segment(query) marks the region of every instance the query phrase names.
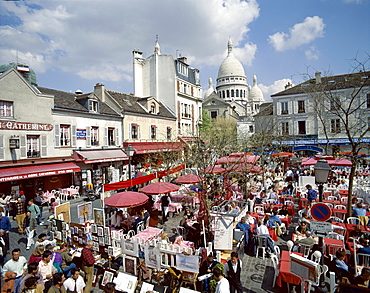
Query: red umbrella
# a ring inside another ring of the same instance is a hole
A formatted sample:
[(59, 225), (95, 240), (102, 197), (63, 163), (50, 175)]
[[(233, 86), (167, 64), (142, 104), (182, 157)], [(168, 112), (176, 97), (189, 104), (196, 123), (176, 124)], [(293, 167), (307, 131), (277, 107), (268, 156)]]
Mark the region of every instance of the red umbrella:
[(217, 160), (215, 164), (217, 165), (226, 164), (246, 163), (255, 164), (256, 162), (260, 157), (261, 156), (250, 155), (246, 155), (242, 157), (235, 156), (223, 157), (222, 157)]
[[(353, 156), (354, 154), (354, 153), (349, 151), (345, 151), (343, 152), (339, 152), (339, 155), (344, 155)], [(357, 155), (358, 156), (366, 157), (367, 156), (366, 154), (362, 152), (358, 152)]]
[(147, 202), (149, 198), (145, 194), (137, 192), (131, 191), (127, 191), (125, 192), (120, 192), (112, 195), (104, 200), (104, 204), (108, 206), (120, 208), (126, 208), (138, 206), (143, 204)]
[[(330, 159), (327, 157), (325, 158), (330, 166), (348, 166), (348, 167), (352, 166), (352, 162), (346, 159), (342, 158), (334, 158)], [(315, 165), (317, 162), (318, 158), (303, 158), (302, 161), (301, 165), (304, 166), (311, 165)]]
[(175, 191), (177, 191), (181, 188), (178, 185), (167, 182), (155, 182), (157, 183), (152, 183), (146, 186), (141, 189), (142, 192), (148, 194), (160, 194), (169, 193)]
[(230, 171), (236, 171), (243, 172), (254, 173), (258, 173), (262, 171), (262, 167), (257, 166), (249, 164), (239, 164), (230, 167), (225, 170)]
[(176, 183), (185, 184), (189, 184), (198, 183), (202, 181), (202, 178), (200, 176), (193, 174), (187, 174), (185, 175), (179, 176), (175, 181)]
[(293, 153), (285, 152), (278, 152), (280, 153), (275, 153), (271, 154), (271, 157), (293, 157), (294, 155)]
[(209, 174), (211, 173), (216, 174), (224, 172), (226, 169), (223, 168), (218, 166), (209, 166), (211, 167), (207, 167), (204, 169), (200, 170), (200, 173), (204, 173)]

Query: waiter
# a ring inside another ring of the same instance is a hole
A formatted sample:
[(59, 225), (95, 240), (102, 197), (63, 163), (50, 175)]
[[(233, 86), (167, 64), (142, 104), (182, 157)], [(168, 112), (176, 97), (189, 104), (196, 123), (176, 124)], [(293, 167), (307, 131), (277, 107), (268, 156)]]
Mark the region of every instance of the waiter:
[(229, 282), (230, 286), (230, 291), (231, 293), (235, 293), (236, 290), (237, 292), (238, 293), (242, 293), (243, 289), (241, 285), (240, 277), (242, 266), (242, 262), (238, 257), (238, 256), (237, 252), (232, 252), (231, 255), (231, 260), (228, 261), (225, 265), (224, 269), (225, 275)]

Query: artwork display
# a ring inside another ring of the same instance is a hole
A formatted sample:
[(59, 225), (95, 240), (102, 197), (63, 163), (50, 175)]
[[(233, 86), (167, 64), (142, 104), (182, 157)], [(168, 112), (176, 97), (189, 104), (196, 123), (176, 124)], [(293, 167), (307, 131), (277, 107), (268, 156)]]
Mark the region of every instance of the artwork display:
[(156, 268), (158, 271), (160, 268), (160, 257), (161, 257), (159, 249), (157, 247), (153, 247), (145, 246), (144, 250), (145, 258), (145, 262), (147, 265), (147, 267), (154, 268)]
[(182, 271), (195, 273), (199, 273), (199, 256), (195, 255), (176, 254), (176, 265), (177, 269)]
[(137, 277), (135, 276), (120, 272), (117, 277), (113, 280), (116, 285), (116, 290), (129, 293), (134, 293), (137, 285)]
[(94, 223), (97, 225), (101, 226), (105, 226), (105, 218), (104, 211), (105, 210), (101, 209), (94, 208)]
[(98, 242), (100, 246), (104, 246), (105, 244), (104, 237), (99, 237), (99, 241)]
[(104, 237), (105, 241), (104, 241), (106, 246), (109, 245), (111, 245), (111, 241), (109, 236), (106, 236)]
[(108, 227), (104, 227), (104, 235), (106, 236), (110, 236), (110, 228)]
[(86, 203), (78, 205), (77, 208), (77, 214), (79, 218), (83, 218), (84, 220), (84, 222), (88, 220), (92, 219), (92, 213), (93, 209), (92, 206), (92, 202), (86, 202)]
[(105, 286), (108, 283), (113, 281), (114, 276), (114, 272), (106, 270), (104, 273), (103, 278), (101, 284), (101, 286)]
[(97, 225), (93, 224), (91, 226), (91, 233), (95, 234), (96, 232), (97, 234)]
[(104, 236), (103, 227), (98, 227), (97, 230), (98, 236)]
[(137, 257), (138, 255), (138, 244), (135, 242), (131, 242), (131, 241), (126, 239), (122, 239), (121, 242), (122, 253), (133, 256)]
[(136, 266), (137, 265), (137, 261), (136, 257), (126, 256), (125, 256), (124, 260), (124, 264), (125, 272), (134, 275), (136, 275), (137, 271)]

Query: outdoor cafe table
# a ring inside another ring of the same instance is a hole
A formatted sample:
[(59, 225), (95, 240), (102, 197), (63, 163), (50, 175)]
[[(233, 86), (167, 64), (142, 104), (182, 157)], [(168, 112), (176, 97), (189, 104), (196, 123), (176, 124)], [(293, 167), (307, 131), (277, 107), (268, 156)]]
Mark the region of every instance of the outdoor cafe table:
[[(288, 214), (292, 217), (294, 217), (294, 213), (295, 213), (294, 209), (294, 205), (287, 205), (288, 209)], [(281, 204), (275, 204), (274, 206), (274, 210), (283, 209), (281, 208), (285, 205)]]
[[(279, 272), (278, 276), (276, 280), (276, 284), (280, 287), (282, 287), (282, 282), (286, 282), (287, 283), (296, 285), (300, 285), (302, 281), (300, 277), (291, 273), (291, 259), (289, 251), (287, 251), (283, 250), (281, 254), (281, 258), (279, 266)], [(295, 254), (300, 255), (298, 256), (302, 256), (304, 255), (300, 253), (292, 252)]]
[(200, 203), (200, 201), (198, 197), (197, 196), (181, 194), (171, 194), (170, 196), (172, 201), (175, 202), (179, 203), (183, 202), (184, 203), (191, 204), (193, 208), (195, 205)]
[(153, 227), (149, 227), (144, 230), (133, 236), (133, 240), (141, 240), (140, 242), (144, 241), (146, 243), (149, 241), (154, 239), (160, 237), (163, 231), (164, 230), (157, 228)]
[(288, 196), (283, 195), (285, 196), (280, 195), (279, 198), (279, 203), (283, 204), (285, 200), (290, 200), (294, 202), (294, 197), (292, 196), (286, 195)]
[[(169, 206), (169, 212), (174, 212), (178, 213), (178, 212), (182, 211), (183, 208), (181, 203), (170, 203)], [(162, 206), (160, 201), (158, 201), (154, 203), (154, 208), (158, 210), (158, 211), (162, 211)]]
[[(308, 200), (307, 198), (300, 198), (298, 206), (299, 211), (300, 210), (307, 206)], [(341, 201), (333, 200), (323, 200), (323, 203), (329, 203), (333, 204), (333, 206), (337, 205), (342, 204)], [(315, 202), (318, 202), (319, 200), (320, 199), (316, 199)]]

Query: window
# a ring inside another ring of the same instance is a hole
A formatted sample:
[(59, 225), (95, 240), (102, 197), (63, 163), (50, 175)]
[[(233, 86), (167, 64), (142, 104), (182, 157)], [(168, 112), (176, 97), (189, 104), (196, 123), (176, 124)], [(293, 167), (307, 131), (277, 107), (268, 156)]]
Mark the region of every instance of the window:
[(370, 108), (370, 94), (367, 94), (366, 105), (367, 108)]
[(89, 111), (92, 112), (98, 112), (98, 101), (90, 100), (89, 101)]
[(99, 131), (98, 133), (99, 128), (97, 127), (91, 127), (91, 145), (96, 146), (100, 145), (99, 144)]
[(153, 101), (153, 103), (151, 103), (151, 108), (150, 112), (153, 114), (157, 113), (156, 112), (156, 105)]
[(229, 90), (226, 90), (226, 95), (228, 99), (230, 97), (230, 93)]
[(289, 135), (289, 123), (287, 122), (282, 122), (281, 127), (282, 125), (282, 135)]
[(253, 125), (250, 125), (249, 128), (249, 133), (253, 133), (254, 129)]
[(298, 113), (305, 113), (305, 101), (298, 101)]
[(151, 139), (156, 139), (157, 130), (157, 126), (153, 125), (151, 125)]
[(111, 146), (115, 145), (115, 135), (114, 133), (115, 129), (113, 128), (108, 128), (108, 145)]
[(172, 128), (171, 127), (167, 127), (167, 133), (166, 134), (167, 140), (171, 140), (172, 138)]
[(236, 89), (236, 97), (239, 97), (239, 91), (240, 90)]
[(234, 90), (232, 88), (231, 93), (231, 97), (234, 97)]
[(139, 125), (135, 124), (132, 124), (131, 127), (131, 138), (134, 139), (138, 139), (139, 137)]
[(217, 113), (218, 115), (217, 111), (211, 111), (210, 115), (211, 113), (210, 117), (211, 116), (212, 120), (213, 119), (217, 118)]
[(298, 134), (306, 134), (306, 121), (298, 121)]
[(340, 133), (341, 131), (340, 123), (340, 119), (331, 119), (331, 132), (334, 133)]
[(340, 98), (338, 97), (333, 97), (330, 101), (330, 110), (334, 111), (339, 109), (340, 103)]
[(60, 146), (70, 146), (70, 126), (68, 125), (60, 125)]
[(284, 114), (288, 114), (288, 102), (281, 102), (281, 112), (282, 116)]
[(225, 98), (225, 91), (222, 91), (222, 98)]
[(13, 102), (0, 101), (0, 116), (3, 117), (12, 117), (13, 115)]
[(40, 157), (40, 137), (38, 136), (27, 136), (27, 157), (29, 158), (36, 157)]

